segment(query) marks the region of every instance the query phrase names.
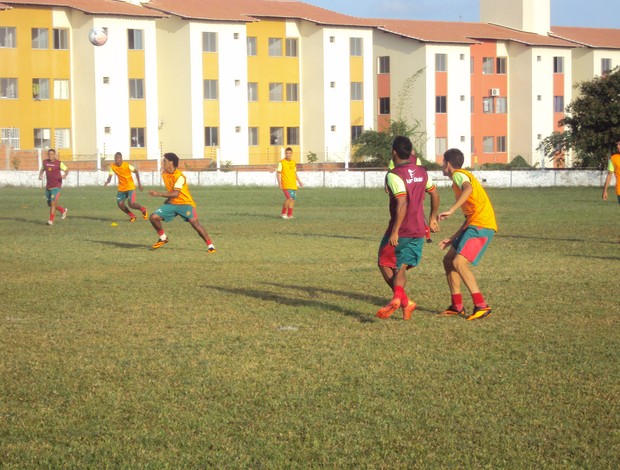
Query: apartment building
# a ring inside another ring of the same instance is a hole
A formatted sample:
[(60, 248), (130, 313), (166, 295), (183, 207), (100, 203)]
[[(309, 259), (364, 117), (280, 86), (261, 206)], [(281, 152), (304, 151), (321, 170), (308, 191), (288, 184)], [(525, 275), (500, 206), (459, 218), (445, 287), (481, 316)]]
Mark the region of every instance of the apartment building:
[[(79, 160), (109, 157), (119, 150), (129, 159), (158, 159), (164, 151), (174, 151), (183, 159), (209, 159), (232, 164), (273, 164), (280, 159), (285, 147), (292, 146), (296, 160), (303, 161), (312, 153), (321, 161), (343, 162), (349, 160), (355, 138), (366, 129), (385, 129), (394, 118), (420, 122), (427, 139), (420, 150), (430, 160), (439, 160), (447, 147), (459, 147), (465, 152), (468, 166), (490, 162), (509, 162), (519, 154), (532, 164), (548, 165), (537, 150), (540, 140), (554, 131), (573, 95), (575, 82), (591, 78), (620, 64), (620, 30), (550, 27), (550, 0), (481, 0), (481, 23), (360, 19), (295, 1), (257, 0), (7, 0), (0, 0), (0, 129), (2, 142), (21, 149), (57, 147), (62, 158)], [(104, 45), (94, 47), (87, 38), (94, 27), (104, 28), (108, 37)]]

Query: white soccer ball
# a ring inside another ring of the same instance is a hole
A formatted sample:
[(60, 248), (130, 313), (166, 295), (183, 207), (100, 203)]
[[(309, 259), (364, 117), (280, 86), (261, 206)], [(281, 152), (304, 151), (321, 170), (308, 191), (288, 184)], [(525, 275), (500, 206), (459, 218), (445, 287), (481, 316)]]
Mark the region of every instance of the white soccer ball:
[(108, 34), (105, 28), (101, 27), (94, 27), (89, 33), (89, 39), (91, 43), (95, 46), (101, 46), (106, 43), (108, 38)]

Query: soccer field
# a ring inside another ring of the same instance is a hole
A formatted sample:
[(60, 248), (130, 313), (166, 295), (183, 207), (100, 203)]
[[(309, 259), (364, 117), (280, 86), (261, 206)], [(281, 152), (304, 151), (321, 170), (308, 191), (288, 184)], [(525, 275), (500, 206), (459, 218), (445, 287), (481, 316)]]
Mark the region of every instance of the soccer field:
[[(620, 467), (620, 312), (617, 293), (620, 276), (620, 207), (600, 199), (601, 188), (489, 189), (500, 229), (475, 274), (494, 315), (476, 322), (434, 316), (451, 302), (436, 241), (451, 234), (463, 221), (456, 215), (444, 222), (432, 245), (425, 246), (422, 265), (408, 272), (407, 294), (419, 304), (411, 321), (375, 319), (374, 314), (392, 297), (376, 266), (376, 250), (388, 222), (387, 195), (380, 189), (300, 189), (294, 220), (280, 220), (281, 192), (274, 188), (192, 188), (199, 216), (219, 251), (211, 256), (193, 228), (179, 219), (163, 225), (171, 242), (157, 251), (149, 248), (158, 238), (147, 220), (131, 224), (115, 205), (115, 188), (64, 188), (60, 203), (69, 209), (68, 217), (50, 227), (43, 189), (0, 188), (3, 285), (0, 290), (0, 468), (170, 467), (175, 468), (413, 468), (616, 468)], [(136, 198), (152, 212), (161, 202), (143, 192)], [(442, 210), (455, 200), (450, 189), (440, 189)]]

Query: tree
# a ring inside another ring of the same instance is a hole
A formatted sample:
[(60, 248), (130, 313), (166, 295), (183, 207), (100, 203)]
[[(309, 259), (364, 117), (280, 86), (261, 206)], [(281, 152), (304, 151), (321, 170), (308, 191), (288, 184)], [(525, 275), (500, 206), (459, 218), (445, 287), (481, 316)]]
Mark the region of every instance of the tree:
[[(396, 119), (391, 121), (389, 127), (383, 131), (370, 130), (364, 130), (354, 142), (355, 148), (353, 156), (356, 161), (364, 161), (376, 166), (387, 166), (391, 158), (391, 151), (394, 138), (400, 135), (410, 137), (417, 156), (422, 157), (422, 150), (426, 142), (427, 138), (420, 121), (405, 115), (412, 107), (408, 106), (415, 83), (425, 69), (421, 69), (405, 80), (400, 90), (398, 104), (396, 108)], [(408, 123), (409, 119), (413, 120), (413, 124)]]
[(563, 132), (555, 132), (543, 140), (539, 147), (547, 157), (554, 158), (570, 150), (575, 151), (575, 166), (592, 167), (602, 169), (606, 166), (608, 158), (615, 148), (615, 144), (620, 137), (620, 68), (616, 67), (613, 71), (602, 76), (579, 84), (580, 95), (566, 109), (567, 116), (558, 123), (566, 128)]

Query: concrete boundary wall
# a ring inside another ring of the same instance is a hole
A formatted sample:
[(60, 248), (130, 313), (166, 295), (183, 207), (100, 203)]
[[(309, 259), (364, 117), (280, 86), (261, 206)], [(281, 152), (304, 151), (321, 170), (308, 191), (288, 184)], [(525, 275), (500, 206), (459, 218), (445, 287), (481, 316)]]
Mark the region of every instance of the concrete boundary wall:
[[(473, 171), (474, 175), (487, 187), (505, 188), (522, 187), (588, 186), (603, 187), (607, 172), (595, 170), (576, 170), (547, 169), (541, 170), (507, 171)], [(297, 172), (305, 187), (352, 188), (377, 188), (384, 185), (385, 171), (352, 171), (313, 171)], [(277, 186), (276, 172), (236, 171), (184, 171), (190, 186)], [(38, 171), (0, 171), (0, 187), (8, 186), (27, 187), (42, 187), (45, 182), (38, 180)], [(77, 171), (70, 171), (64, 185), (66, 187), (102, 186), (108, 176), (107, 171)], [(140, 172), (141, 181), (144, 186), (163, 186), (158, 172)], [(438, 187), (446, 187), (452, 183), (438, 171), (429, 172)], [(115, 178), (110, 184), (115, 184)]]

